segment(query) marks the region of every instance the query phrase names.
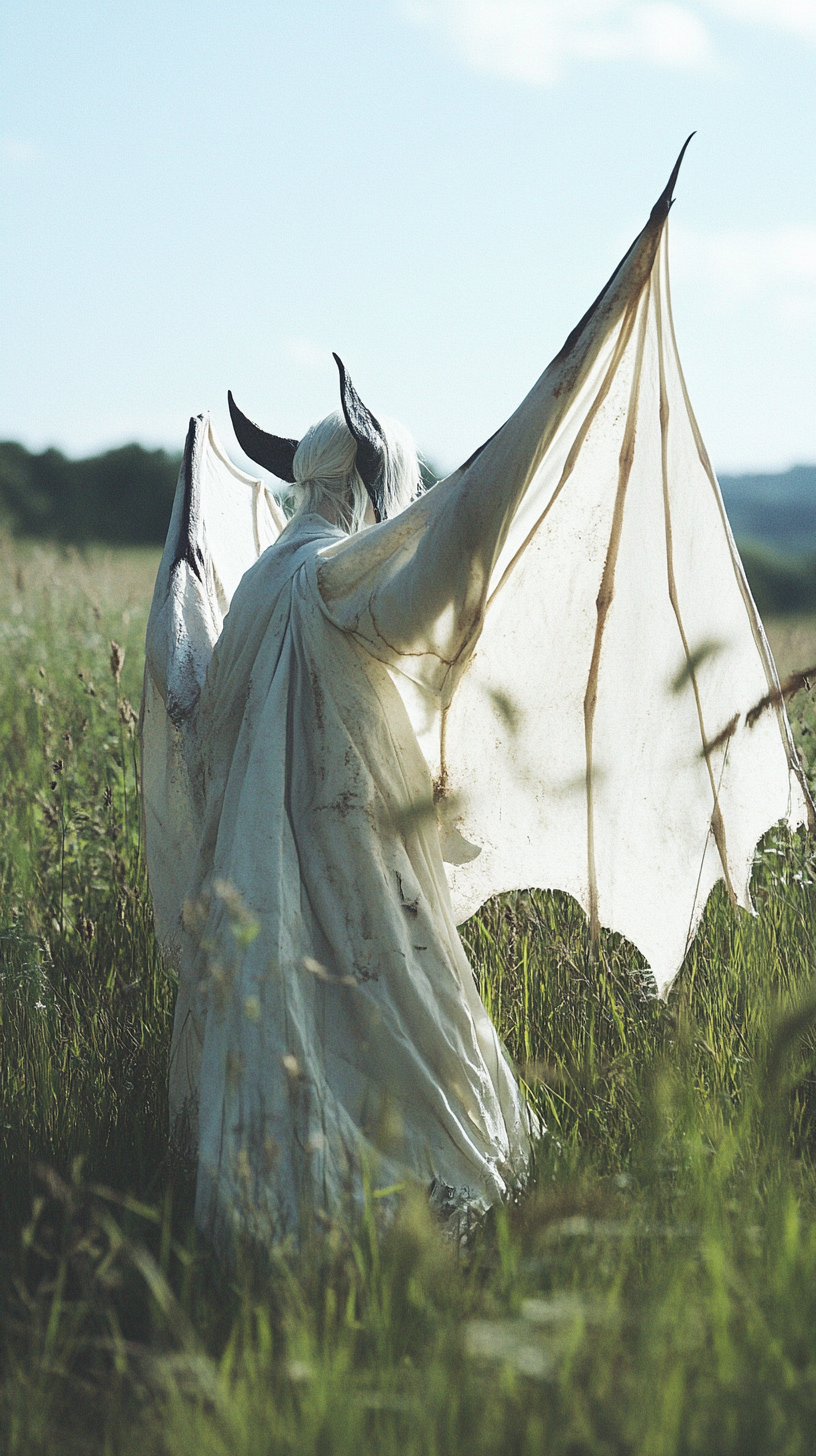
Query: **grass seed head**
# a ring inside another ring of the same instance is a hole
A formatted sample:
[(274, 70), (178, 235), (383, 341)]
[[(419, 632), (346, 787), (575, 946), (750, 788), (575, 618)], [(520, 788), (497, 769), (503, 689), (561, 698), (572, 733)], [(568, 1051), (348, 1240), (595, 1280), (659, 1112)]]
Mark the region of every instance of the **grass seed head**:
[(115, 641), (111, 639), (110, 666), (111, 672), (118, 687), (125, 658), (124, 649)]
[(127, 698), (120, 698), (117, 705), (118, 715), (123, 725), (131, 730), (138, 721), (138, 716)]

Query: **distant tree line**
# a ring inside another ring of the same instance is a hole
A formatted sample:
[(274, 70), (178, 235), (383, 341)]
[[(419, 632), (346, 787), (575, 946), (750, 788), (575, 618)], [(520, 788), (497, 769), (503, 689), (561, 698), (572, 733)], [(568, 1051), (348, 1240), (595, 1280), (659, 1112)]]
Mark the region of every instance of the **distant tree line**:
[(163, 545), (168, 527), (181, 456), (161, 450), (148, 451), (135, 443), (86, 459), (71, 460), (54, 448), (35, 454), (16, 442), (0, 442), (0, 525), (20, 537), (43, 537), (76, 545), (95, 541), (116, 544)]
[[(46, 538), (78, 545), (95, 542), (123, 545), (163, 545), (167, 533), (181, 456), (161, 450), (149, 451), (134, 443), (90, 458), (71, 460), (54, 448), (36, 455), (15, 442), (0, 442), (0, 526), (18, 536)], [(723, 477), (721, 482), (726, 506), (739, 543), (749, 582), (761, 614), (816, 612), (816, 466), (800, 466), (775, 476)], [(422, 466), (426, 488), (439, 476), (431, 465)]]

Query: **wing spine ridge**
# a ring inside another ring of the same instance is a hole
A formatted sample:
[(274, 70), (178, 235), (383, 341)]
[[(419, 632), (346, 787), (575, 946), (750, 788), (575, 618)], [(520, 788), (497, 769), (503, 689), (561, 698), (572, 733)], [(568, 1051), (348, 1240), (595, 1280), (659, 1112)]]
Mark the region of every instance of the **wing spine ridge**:
[[(692, 686), (702, 746), (702, 755), (706, 765), (713, 801), (712, 814), (710, 824), (721, 863), (729, 898), (734, 905), (738, 902), (730, 873), (724, 824), (705, 723), (697, 671), (690, 647), (681, 612), (674, 568), (674, 553), (668, 476), (668, 441), (670, 410), (666, 382), (664, 352), (664, 335), (661, 298), (661, 275), (666, 271), (660, 265), (666, 254), (661, 249), (654, 300), (657, 341), (659, 385), (659, 418), (661, 438), (661, 464), (667, 574), (669, 598), (681, 639), (687, 669)], [(724, 744), (723, 770), (725, 765), (730, 741), (730, 736)]]
[(637, 349), (624, 434), (619, 457), (618, 482), (608, 546), (596, 603), (596, 628), (584, 702), (586, 773), (587, 853), (590, 934), (593, 948), (597, 948), (600, 927), (595, 849), (593, 736), (601, 653), (605, 626), (614, 595), (616, 566), (623, 525), (623, 516), (627, 489), (634, 460), (641, 377), (651, 290), (651, 277), (640, 296), (641, 316), (638, 322)]
[(699, 459), (712, 488), (731, 553), (732, 564), (759, 656), (763, 666), (781, 737), (791, 771), (795, 776), (804, 795), (809, 829), (816, 830), (816, 811), (804, 771), (798, 759), (781, 693), (778, 674), (763, 625), (751, 593), (723, 502), (721, 491), (699, 428), (689, 395), (681, 362), (674, 327), (668, 261), (668, 244), (666, 244), (667, 258), (665, 272), (666, 302), (666, 317), (674, 361)]

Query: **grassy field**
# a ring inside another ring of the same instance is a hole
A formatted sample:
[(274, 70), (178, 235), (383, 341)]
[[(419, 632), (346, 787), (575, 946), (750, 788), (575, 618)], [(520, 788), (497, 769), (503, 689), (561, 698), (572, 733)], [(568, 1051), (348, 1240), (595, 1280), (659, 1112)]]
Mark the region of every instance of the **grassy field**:
[[(809, 842), (769, 834), (755, 868), (756, 918), (736, 915), (717, 893), (668, 1006), (647, 996), (636, 953), (612, 936), (604, 939), (601, 971), (591, 971), (583, 914), (564, 895), (516, 894), (493, 903), (463, 929), (487, 1004), (549, 1125), (531, 1189), (518, 1203), (493, 1211), (464, 1252), (442, 1241), (422, 1202), (407, 1200), (393, 1228), (378, 1232), (375, 1201), (359, 1223), (336, 1222), (306, 1249), (279, 1248), (223, 1271), (193, 1232), (189, 1170), (171, 1159), (166, 1138), (166, 1076), (174, 987), (154, 945), (139, 834), (135, 721), (155, 552), (78, 553), (0, 546), (0, 943), (0, 1103), (0, 1448), (4, 1453), (89, 1452), (221, 1456), (532, 1453), (556, 1456), (810, 1454), (816, 1449), (816, 857)], [(816, 621), (773, 625), (782, 672), (816, 663)], [(813, 703), (803, 692), (791, 707), (801, 751), (816, 766)]]

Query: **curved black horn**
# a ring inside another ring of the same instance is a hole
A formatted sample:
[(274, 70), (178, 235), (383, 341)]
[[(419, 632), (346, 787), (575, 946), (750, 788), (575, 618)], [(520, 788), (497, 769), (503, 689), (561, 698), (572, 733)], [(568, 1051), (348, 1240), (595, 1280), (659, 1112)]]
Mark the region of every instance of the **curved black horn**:
[(360, 399), (339, 356), (334, 352), (334, 358), (339, 370), (342, 408), (346, 423), (357, 444), (356, 466), (371, 499), (377, 522), (383, 518), (384, 496), (382, 484), (386, 455), (386, 442), (381, 426)]
[(266, 432), (249, 420), (235, 404), (232, 394), (228, 390), (228, 404), (235, 434), (241, 447), (250, 458), (281, 479), (290, 483), (294, 482), (293, 461), (299, 442), (295, 439), (280, 437)]

